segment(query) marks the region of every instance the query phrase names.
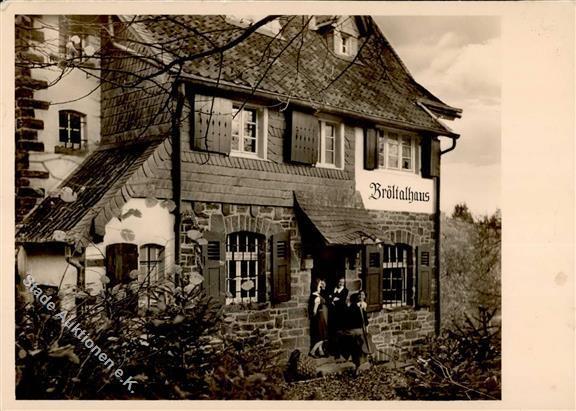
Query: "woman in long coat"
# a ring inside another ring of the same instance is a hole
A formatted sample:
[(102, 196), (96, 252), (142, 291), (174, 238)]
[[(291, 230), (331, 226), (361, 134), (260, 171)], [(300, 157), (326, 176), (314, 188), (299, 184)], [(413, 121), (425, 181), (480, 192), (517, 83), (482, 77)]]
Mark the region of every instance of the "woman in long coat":
[(323, 295), (323, 292), (326, 286), (324, 281), (317, 278), (315, 290), (311, 294), (309, 300), (308, 308), (310, 320), (310, 327), (311, 347), (309, 355), (313, 357), (321, 356), (325, 356), (324, 345), (328, 337), (328, 309), (327, 302)]

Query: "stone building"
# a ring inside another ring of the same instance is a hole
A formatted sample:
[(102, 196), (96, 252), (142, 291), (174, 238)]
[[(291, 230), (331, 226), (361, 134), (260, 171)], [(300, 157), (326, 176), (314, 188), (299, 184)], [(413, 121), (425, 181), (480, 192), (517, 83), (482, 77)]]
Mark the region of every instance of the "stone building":
[[(455, 140), (459, 137), (440, 120), (460, 118), (461, 111), (442, 102), (415, 81), (371, 17), (339, 16), (283, 16), (259, 27), (251, 36), (241, 37), (256, 19), (251, 16), (19, 16), (16, 35), (23, 45), (16, 62), (66, 59), (70, 46), (85, 66), (72, 68), (73, 76), (59, 87), (89, 88), (98, 81), (98, 92), (77, 101), (55, 106), (47, 67), (17, 69), (17, 207), (19, 216), (17, 236), (19, 273), (30, 273), (45, 286), (58, 287), (65, 301), (70, 289), (83, 288), (97, 294), (105, 273), (113, 283), (128, 281), (128, 272), (138, 270), (154, 281), (176, 276), (183, 279), (199, 273), (206, 292), (221, 302), (234, 332), (248, 334), (258, 328), (287, 349), (308, 349), (310, 339), (307, 307), (312, 281), (322, 277), (331, 288), (343, 276), (351, 292), (366, 290), (370, 323), (369, 329), (381, 360), (397, 358), (439, 325), (438, 242), (439, 225), (440, 137)], [(52, 169), (39, 169), (34, 162), (52, 156), (66, 176), (56, 189)], [(43, 56), (36, 51), (51, 33), (61, 43), (53, 55)]]

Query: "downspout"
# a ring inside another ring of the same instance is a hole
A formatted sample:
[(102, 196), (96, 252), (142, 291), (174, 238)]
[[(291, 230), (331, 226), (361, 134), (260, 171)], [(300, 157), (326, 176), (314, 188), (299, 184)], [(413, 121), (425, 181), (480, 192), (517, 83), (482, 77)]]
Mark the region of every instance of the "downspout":
[[(174, 91), (176, 99), (176, 109), (172, 118), (171, 136), (172, 144), (172, 154), (171, 159), (172, 165), (171, 169), (172, 191), (173, 200), (175, 204), (174, 229), (174, 256), (175, 264), (180, 264), (180, 248), (181, 242), (180, 238), (181, 230), (181, 182), (182, 178), (181, 167), (181, 149), (180, 126), (180, 120), (184, 99), (183, 83), (174, 83)], [(175, 274), (175, 283), (178, 285), (180, 281), (179, 274)]]
[[(436, 246), (435, 249), (435, 274), (436, 288), (435, 321), (435, 332), (438, 337), (441, 332), (441, 291), (440, 280), (441, 242), (441, 224), (440, 201), (440, 176), (436, 177), (434, 177), (435, 181), (435, 213), (434, 217), (435, 237)], [(457, 140), (455, 137), (451, 137), (452, 141), (451, 147), (440, 151), (439, 162), (439, 170), (441, 165), (441, 156), (455, 149)]]

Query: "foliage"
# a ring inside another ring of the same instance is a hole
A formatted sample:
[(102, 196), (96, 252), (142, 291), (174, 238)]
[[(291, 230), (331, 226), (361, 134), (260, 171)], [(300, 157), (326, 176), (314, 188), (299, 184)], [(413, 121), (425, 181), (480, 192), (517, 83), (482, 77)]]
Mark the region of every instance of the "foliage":
[(261, 399), (283, 399), (282, 385), (283, 381), (283, 368), (279, 357), (281, 353), (269, 340), (263, 338), (257, 331), (253, 336), (242, 338), (229, 336), (227, 341), (226, 348), (220, 353), (218, 366), (206, 376), (205, 381), (208, 386), (206, 399), (231, 399), (238, 400)]
[(452, 219), (459, 219), (465, 222), (470, 223), (474, 223), (474, 220), (472, 215), (468, 207), (465, 203), (461, 203), (455, 205), (452, 215)]
[(430, 339), (427, 344), (415, 349), (411, 356), (417, 359), (414, 365), (408, 368), (405, 373), (407, 384), (397, 390), (402, 399), (419, 400), (493, 400), (500, 399), (501, 391), (501, 338), (499, 325), (492, 325), (495, 311), (480, 310), (479, 315), (473, 318), (466, 316), (465, 325), (454, 331), (448, 331), (440, 337)]
[[(452, 328), (456, 325), (461, 325), (465, 320), (464, 314), (477, 312), (479, 307), (491, 311), (495, 309), (497, 318), (500, 309), (501, 269), (500, 265), (501, 257), (501, 219), (498, 210), (494, 215), (482, 217), (471, 221), (467, 218), (446, 218), (442, 221), (441, 266), (441, 284), (442, 324), (443, 328)], [(456, 206), (453, 215), (467, 215), (461, 210), (467, 210), (467, 206), (464, 204)]]
[(380, 364), (372, 367), (356, 376), (353, 370), (305, 381), (286, 383), (286, 400), (339, 400), (343, 401), (358, 400), (396, 400), (400, 399), (396, 391), (396, 387), (403, 387), (406, 383), (406, 379), (402, 372)]
[[(281, 376), (276, 359), (267, 341), (256, 335), (247, 340), (240, 340), (224, 333), (221, 324), (221, 307), (204, 293), (199, 284), (180, 287), (167, 281), (149, 290), (135, 279), (130, 283), (105, 289), (95, 302), (78, 304), (75, 320), (97, 345), (116, 362), (109, 371), (57, 318), (36, 303), (25, 305), (17, 312), (17, 399), (138, 399), (279, 398), (278, 381)], [(136, 315), (135, 300), (144, 290), (157, 297), (155, 304), (142, 315)], [(136, 382), (130, 391), (113, 374), (118, 367), (124, 371), (124, 379), (130, 375)]]

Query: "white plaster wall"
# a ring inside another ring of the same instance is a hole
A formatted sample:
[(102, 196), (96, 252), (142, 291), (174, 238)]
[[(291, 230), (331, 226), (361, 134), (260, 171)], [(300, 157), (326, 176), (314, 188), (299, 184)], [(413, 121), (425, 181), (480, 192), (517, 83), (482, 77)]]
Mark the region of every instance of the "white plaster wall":
[[(45, 152), (41, 153), (34, 152), (30, 153), (30, 170), (50, 171), (50, 180), (32, 179), (32, 186), (44, 188), (49, 191), (58, 185), (62, 177), (67, 175), (82, 161), (86, 154), (78, 155), (72, 155), (54, 154), (54, 147), (59, 145), (59, 124), (58, 111), (66, 109), (75, 110), (86, 114), (86, 122), (85, 135), (88, 141), (88, 150), (92, 151), (100, 143), (100, 102), (101, 96), (98, 79), (93, 75), (98, 73), (93, 70), (91, 75), (77, 69), (66, 71), (64, 76), (59, 80), (55, 82), (62, 73), (62, 69), (56, 66), (52, 67), (32, 70), (32, 79), (45, 80), (50, 84), (56, 82), (44, 90), (35, 91), (35, 99), (52, 103), (48, 110), (35, 110), (35, 117), (44, 122), (44, 130), (38, 131), (39, 141), (44, 142)], [(43, 27), (45, 42), (37, 49), (49, 60), (48, 54), (59, 55), (58, 15), (49, 15), (35, 20), (35, 27)]]
[[(434, 184), (432, 179), (422, 178), (419, 173), (383, 169), (369, 170), (364, 170), (364, 134), (362, 128), (355, 128), (355, 184), (356, 188), (361, 194), (364, 205), (367, 209), (374, 210), (401, 211), (427, 213), (433, 214), (434, 210)], [(413, 191), (428, 193), (429, 201), (412, 201), (396, 199), (382, 198), (376, 199), (370, 198), (374, 191), (371, 187), (372, 183), (380, 184), (381, 189), (390, 186), (395, 186), (402, 190), (408, 187)]]
[[(126, 213), (130, 209), (135, 209), (143, 213), (141, 217), (131, 216), (121, 220), (114, 218), (107, 223), (103, 242), (87, 247), (86, 252), (86, 259), (100, 259), (104, 258), (106, 246), (110, 244), (126, 242), (140, 246), (151, 243), (164, 246), (165, 266), (166, 274), (174, 271), (174, 216), (167, 209), (158, 204), (152, 207), (146, 206), (144, 199), (131, 199), (123, 206), (122, 213)], [(106, 273), (104, 267), (87, 267), (86, 272), (87, 287), (92, 287), (97, 290), (101, 289), (100, 276)], [(134, 238), (131, 242), (124, 239), (121, 234), (124, 229), (131, 230), (134, 234)]]

